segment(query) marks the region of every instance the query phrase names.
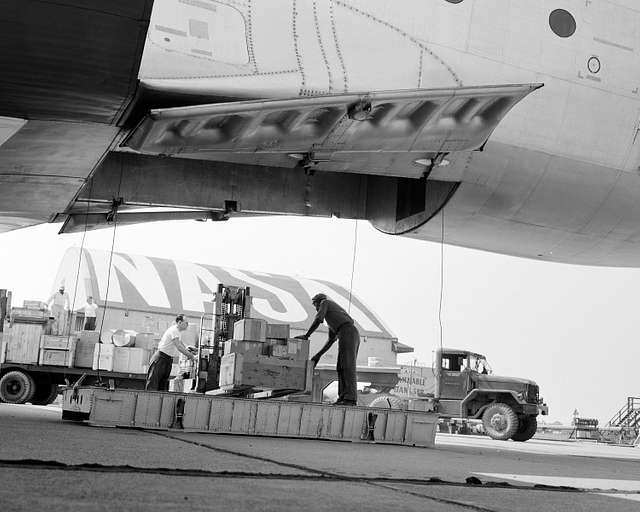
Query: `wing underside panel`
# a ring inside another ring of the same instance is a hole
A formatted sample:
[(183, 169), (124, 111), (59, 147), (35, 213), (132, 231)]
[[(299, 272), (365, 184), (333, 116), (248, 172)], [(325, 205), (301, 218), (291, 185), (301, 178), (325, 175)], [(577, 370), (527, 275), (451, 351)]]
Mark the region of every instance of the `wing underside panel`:
[(478, 149), (484, 144), (500, 121), (515, 104), (541, 84), (411, 90), (338, 95), (280, 100), (234, 102), (155, 110), (145, 117), (123, 145), (141, 153), (169, 155), (195, 159), (293, 167), (302, 161), (320, 170), (415, 177), (425, 170), (411, 164), (416, 160), (439, 154)]

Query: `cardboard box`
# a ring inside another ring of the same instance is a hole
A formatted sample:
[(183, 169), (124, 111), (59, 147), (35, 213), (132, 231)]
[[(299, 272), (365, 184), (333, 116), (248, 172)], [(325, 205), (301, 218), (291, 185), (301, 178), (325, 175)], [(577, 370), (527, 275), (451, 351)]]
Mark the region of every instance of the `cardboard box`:
[(237, 353), (224, 355), (221, 361), (219, 385), (223, 389), (231, 389), (239, 387), (247, 387), (259, 389), (279, 389), (304, 390), (306, 386), (307, 362), (280, 359), (267, 356), (245, 355)]
[(94, 347), (94, 354), (92, 368), (94, 370), (100, 370), (113, 371), (114, 357), (114, 353), (116, 348), (115, 345), (98, 343)]
[(309, 340), (295, 339), (289, 339), (287, 343), (289, 357), (291, 357), (299, 361), (305, 361), (309, 359), (310, 345)]
[(40, 349), (47, 349), (70, 350), (75, 349), (77, 338), (73, 335), (66, 335), (62, 336), (58, 335), (52, 335), (42, 334), (40, 342)]
[(234, 324), (233, 339), (240, 341), (259, 341), (264, 342), (266, 339), (267, 323), (265, 320), (257, 319), (242, 319)]
[(74, 363), (74, 367), (81, 368), (92, 368), (93, 364), (93, 359), (96, 342), (79, 339), (76, 343), (75, 352)]
[(269, 355), (273, 357), (286, 358), (288, 357), (288, 349), (287, 345), (275, 344), (270, 346), (271, 350)]
[(290, 338), (290, 324), (267, 324), (266, 338), (279, 339), (283, 339), (285, 340)]
[(146, 374), (148, 370), (149, 362), (150, 358), (152, 354), (148, 350), (141, 348), (137, 348), (136, 347), (127, 349), (129, 353), (128, 372), (136, 374)]
[(294, 339), (290, 339), (286, 341), (278, 340), (268, 340), (269, 349), (268, 353), (273, 357), (298, 361), (305, 361), (309, 359), (309, 340)]
[(129, 349), (125, 347), (115, 347), (113, 355), (113, 372), (129, 373)]
[(39, 360), (40, 365), (72, 367), (73, 365), (73, 359), (76, 351), (68, 350), (48, 349), (44, 348), (40, 349)]
[(253, 341), (247, 341), (229, 340), (224, 343), (224, 354), (237, 353), (259, 355), (268, 355), (268, 347), (265, 343)]
[(149, 353), (146, 349), (127, 347), (115, 347), (113, 358), (113, 372), (143, 374), (147, 372), (150, 357)]

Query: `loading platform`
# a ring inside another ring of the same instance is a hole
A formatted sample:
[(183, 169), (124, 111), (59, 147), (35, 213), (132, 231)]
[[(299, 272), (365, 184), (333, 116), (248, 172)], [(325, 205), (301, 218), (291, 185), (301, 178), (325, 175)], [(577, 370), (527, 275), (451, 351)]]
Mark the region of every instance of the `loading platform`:
[(63, 419), (87, 420), (90, 425), (104, 427), (121, 427), (151, 430), (170, 430), (188, 432), (315, 439), (392, 444), (425, 447), (434, 447), (438, 415), (430, 412), (297, 402), (284, 400), (225, 397), (198, 394), (97, 388), (93, 387), (67, 388), (63, 394)]

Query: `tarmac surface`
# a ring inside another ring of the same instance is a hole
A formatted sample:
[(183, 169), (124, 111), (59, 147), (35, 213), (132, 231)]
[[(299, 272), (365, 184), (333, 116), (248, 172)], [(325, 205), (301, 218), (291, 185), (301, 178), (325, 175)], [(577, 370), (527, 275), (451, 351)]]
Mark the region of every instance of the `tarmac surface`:
[(502, 511), (640, 511), (640, 447), (626, 448), (588, 443), (532, 440), (525, 443), (501, 442), (478, 436), (438, 435), (436, 449), (357, 443), (207, 434), (195, 434), (92, 427), (82, 423), (62, 422), (60, 407), (0, 404), (0, 511), (170, 510), (174, 511), (207, 510), (339, 510)]

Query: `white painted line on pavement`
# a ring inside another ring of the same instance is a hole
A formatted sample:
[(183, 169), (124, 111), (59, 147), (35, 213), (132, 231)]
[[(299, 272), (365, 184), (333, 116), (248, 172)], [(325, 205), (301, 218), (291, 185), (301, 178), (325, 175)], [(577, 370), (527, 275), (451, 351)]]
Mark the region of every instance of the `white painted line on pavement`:
[[(510, 480), (527, 483), (554, 486), (567, 486), (585, 490), (602, 489), (624, 491), (628, 491), (640, 493), (640, 481), (632, 480), (603, 479), (595, 478), (582, 478), (553, 476), (531, 475), (521, 475), (490, 473), (482, 473), (476, 472), (475, 475), (483, 476), (503, 480)], [(601, 495), (612, 498), (617, 498), (640, 502), (640, 494), (618, 494), (594, 492), (593, 494)]]
[(600, 493), (598, 494), (604, 496), (608, 497), (619, 498), (640, 502), (640, 495), (638, 494), (615, 494)]
[(533, 475), (522, 475), (491, 473), (473, 473), (477, 475), (498, 479), (505, 479), (534, 484), (539, 484), (553, 486), (567, 486), (582, 489), (614, 490), (625, 491), (640, 492), (640, 480), (625, 480), (613, 479), (585, 478)]

